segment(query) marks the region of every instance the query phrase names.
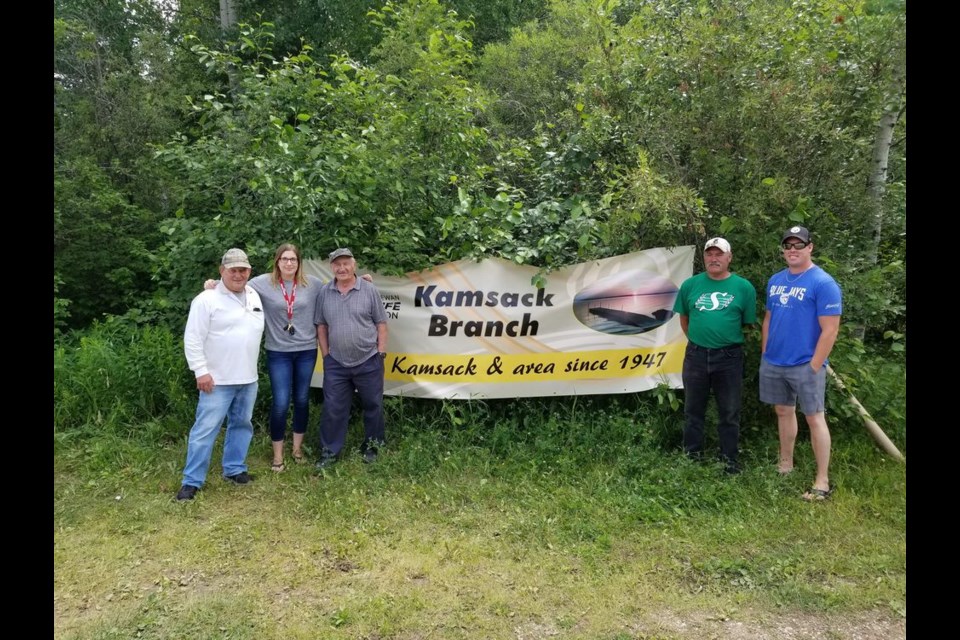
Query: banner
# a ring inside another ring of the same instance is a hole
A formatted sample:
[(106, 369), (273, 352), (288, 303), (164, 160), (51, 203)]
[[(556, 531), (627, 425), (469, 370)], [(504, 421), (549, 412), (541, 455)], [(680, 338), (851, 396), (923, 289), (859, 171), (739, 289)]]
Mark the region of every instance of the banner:
[[(385, 363), (385, 394), (441, 399), (502, 398), (626, 393), (647, 390), (663, 383), (672, 388), (682, 388), (681, 371), (686, 339), (672, 310), (680, 283), (692, 275), (694, 246), (656, 248), (569, 267), (548, 273), (546, 288), (538, 289), (530, 283), (538, 269), (498, 259), (454, 262), (400, 277), (373, 275), (388, 315), (388, 351)], [(306, 260), (303, 271), (327, 281), (333, 278), (327, 261)], [(322, 387), (322, 359), (318, 359), (312, 385)], [(358, 272), (363, 273), (362, 255), (358, 255)]]

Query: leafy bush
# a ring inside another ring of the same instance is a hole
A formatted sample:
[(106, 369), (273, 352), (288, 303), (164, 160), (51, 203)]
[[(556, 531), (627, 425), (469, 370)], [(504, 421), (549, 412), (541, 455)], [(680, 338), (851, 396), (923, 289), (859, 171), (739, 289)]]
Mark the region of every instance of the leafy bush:
[[(122, 435), (136, 436), (141, 433), (141, 424), (162, 417), (173, 417), (189, 425), (195, 408), (195, 383), (183, 357), (181, 337), (164, 326), (138, 326), (116, 317), (103, 322), (97, 322), (88, 330), (56, 345), (54, 351), (54, 432), (82, 431), (92, 433), (102, 431)], [(162, 438), (182, 435), (171, 433), (162, 433), (153, 435)]]

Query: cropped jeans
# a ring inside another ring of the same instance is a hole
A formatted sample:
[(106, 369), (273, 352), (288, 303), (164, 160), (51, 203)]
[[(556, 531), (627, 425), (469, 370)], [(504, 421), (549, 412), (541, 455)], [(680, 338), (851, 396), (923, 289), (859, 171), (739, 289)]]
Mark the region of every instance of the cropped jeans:
[(204, 484), (216, 439), (225, 417), (227, 425), (223, 448), (222, 468), (225, 478), (247, 471), (246, 457), (253, 434), (252, 415), (258, 388), (257, 381), (248, 384), (230, 385), (216, 385), (210, 393), (200, 391), (194, 424), (190, 431), (182, 484), (200, 488)]
[(705, 418), (709, 397), (713, 391), (718, 411), (718, 436), (721, 455), (727, 464), (736, 465), (738, 460), (738, 445), (742, 396), (744, 361), (742, 345), (732, 345), (724, 348), (708, 349), (688, 342), (683, 363), (682, 376), (685, 400), (684, 404), (685, 422), (683, 437), (684, 452), (692, 456), (699, 456), (703, 450)]
[(293, 433), (304, 434), (308, 427), (310, 388), (317, 358), (318, 349), (299, 351), (285, 352), (266, 350), (267, 366), (272, 392), (272, 404), (270, 414), (270, 431), (272, 441), (277, 442), (284, 440), (289, 406), (292, 398), (293, 404)]

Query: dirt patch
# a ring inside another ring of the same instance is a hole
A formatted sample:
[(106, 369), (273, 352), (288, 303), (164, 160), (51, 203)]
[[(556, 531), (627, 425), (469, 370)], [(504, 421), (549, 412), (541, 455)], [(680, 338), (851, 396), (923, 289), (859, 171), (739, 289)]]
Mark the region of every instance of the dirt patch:
[[(843, 615), (791, 614), (772, 617), (769, 613), (759, 614), (747, 612), (734, 618), (717, 617), (706, 614), (683, 615), (664, 613), (651, 615), (655, 620), (633, 624), (629, 631), (631, 639), (638, 640), (906, 640), (906, 620), (878, 611)], [(556, 640), (580, 636), (576, 631), (558, 628), (554, 625), (530, 623), (513, 628), (515, 640)]]
[(729, 618), (713, 617), (706, 614), (699, 616), (680, 616), (664, 615), (656, 624), (649, 627), (639, 626), (636, 631), (641, 639), (658, 640), (679, 639), (717, 640), (906, 640), (906, 618), (897, 618), (882, 612), (876, 611), (854, 614), (834, 615), (800, 614), (794, 613), (773, 617), (768, 614), (755, 618), (749, 614)]

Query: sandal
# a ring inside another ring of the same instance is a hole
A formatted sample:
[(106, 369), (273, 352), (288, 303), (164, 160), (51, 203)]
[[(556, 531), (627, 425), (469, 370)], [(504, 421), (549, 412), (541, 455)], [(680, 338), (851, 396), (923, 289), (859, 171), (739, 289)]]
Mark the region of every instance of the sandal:
[(293, 458), (296, 464), (302, 464), (306, 461), (304, 454), (301, 452), (295, 452), (292, 455)]
[(832, 496), (833, 486), (825, 490), (822, 489), (812, 488), (802, 495), (802, 499), (809, 502), (818, 502), (827, 500)]
[(272, 471), (279, 473), (279, 472), (283, 472), (285, 469), (285, 464), (282, 462), (278, 463), (272, 463), (271, 468)]

